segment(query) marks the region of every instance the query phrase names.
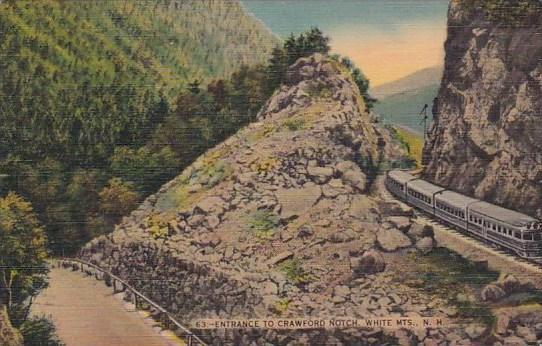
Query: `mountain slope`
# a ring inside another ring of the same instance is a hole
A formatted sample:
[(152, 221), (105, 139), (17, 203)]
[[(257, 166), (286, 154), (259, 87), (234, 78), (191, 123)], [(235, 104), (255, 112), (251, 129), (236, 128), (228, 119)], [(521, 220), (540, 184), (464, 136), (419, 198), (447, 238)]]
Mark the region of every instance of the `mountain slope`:
[[(399, 160), (405, 155), (400, 145), (392, 140), (389, 132), (376, 126), (367, 112), (358, 88), (349, 72), (339, 63), (320, 55), (297, 60), (288, 71), (286, 81), (260, 111), (259, 120), (208, 152), (147, 200), (110, 234), (93, 240), (80, 252), (83, 258), (110, 269), (171, 311), (180, 320), (193, 326), (198, 319), (307, 318), (341, 318), (387, 317), (394, 311), (401, 311), (406, 316), (414, 316), (424, 309), (429, 316), (452, 316), (446, 301), (407, 285), (408, 277), (423, 277), (413, 270), (418, 260), (404, 256), (403, 249), (416, 257), (415, 244), (420, 241), (430, 250), (435, 243), (430, 233), (411, 219), (413, 213), (372, 193), (378, 168)], [(418, 337), (411, 331), (344, 329), (320, 330), (197, 330), (212, 345), (257, 345), (328, 344), (398, 344), (437, 343), (447, 338), (438, 332)], [(469, 339), (460, 326), (452, 328), (459, 339)], [(442, 258), (438, 263), (456, 263)]]
[[(542, 4), (538, 1), (524, 0), (517, 2), (501, 1), (497, 3), (484, 0), (477, 1), (475, 6), (470, 2), (455, 0), (450, 6), (448, 37), (446, 44), (446, 61), (444, 77), (439, 93), (439, 104), (440, 114), (432, 129), (425, 150), (428, 165), (425, 174), (432, 181), (498, 204), (542, 217), (542, 136), (542, 94), (541, 90), (542, 78), (542, 41), (539, 36), (542, 29)], [(531, 11), (526, 11), (527, 6), (532, 6)]]
[(375, 105), (375, 110), (385, 122), (409, 128), (419, 134), (423, 134), (423, 123), (421, 123), (422, 118), (419, 114), (425, 104), (431, 105), (435, 97), (437, 96), (442, 74), (442, 67), (435, 67), (424, 69), (399, 80), (372, 89), (371, 94), (380, 101)]
[(128, 130), (150, 127), (150, 109), (160, 101), (160, 89), (167, 96), (173, 96), (195, 79), (202, 81), (227, 77), (243, 64), (258, 64), (266, 61), (271, 50), (278, 41), (260, 22), (246, 14), (238, 1), (187, 0), (123, 1), (64, 1), (52, 0), (34, 1), (23, 0), (0, 3), (0, 50), (3, 54), (0, 64), (0, 138), (0, 158), (8, 152), (38, 153), (49, 147), (61, 157), (68, 154), (83, 160), (86, 156), (99, 157), (117, 142), (140, 138), (145, 134)]

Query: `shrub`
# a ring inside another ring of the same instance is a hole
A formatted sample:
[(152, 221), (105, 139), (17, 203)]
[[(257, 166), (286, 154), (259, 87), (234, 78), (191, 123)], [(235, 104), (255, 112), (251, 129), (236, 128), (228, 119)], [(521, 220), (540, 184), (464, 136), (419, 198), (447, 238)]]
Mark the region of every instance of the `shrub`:
[(248, 223), (251, 230), (255, 233), (257, 237), (266, 239), (271, 237), (275, 232), (276, 229), (279, 225), (279, 219), (277, 215), (271, 212), (262, 210), (258, 210), (252, 214), (250, 218)]
[(301, 118), (295, 118), (297, 119), (290, 118), (286, 120), (285, 120), (283, 124), (284, 127), (291, 131), (297, 131), (303, 129), (305, 126), (305, 120)]
[(278, 164), (278, 160), (277, 159), (272, 157), (267, 157), (269, 158), (262, 159), (255, 163), (251, 165), (251, 170), (260, 173), (267, 172), (271, 170)]
[(286, 261), (281, 264), (279, 268), (285, 275), (288, 280), (295, 285), (299, 285), (307, 283), (311, 281), (311, 277), (310, 274), (306, 273), (302, 266), (302, 265), (299, 259), (292, 259)]
[(274, 306), (274, 309), (277, 314), (281, 315), (288, 311), (291, 300), (286, 298), (285, 299), (281, 299), (276, 302)]
[(50, 320), (45, 317), (33, 317), (26, 321), (21, 325), (20, 330), (21, 334), (23, 337), (25, 346), (34, 346), (38, 345), (49, 346), (59, 346), (64, 345), (58, 337), (56, 333), (56, 329), (54, 325)]

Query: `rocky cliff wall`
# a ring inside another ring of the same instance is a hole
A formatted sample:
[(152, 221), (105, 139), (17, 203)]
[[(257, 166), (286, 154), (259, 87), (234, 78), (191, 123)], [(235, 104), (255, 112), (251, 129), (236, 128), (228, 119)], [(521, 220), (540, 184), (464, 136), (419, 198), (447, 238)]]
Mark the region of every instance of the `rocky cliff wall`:
[(542, 25), (536, 16), (518, 23), (516, 18), (510, 18), (514, 12), (509, 8), (490, 16), (486, 11), (469, 5), (469, 1), (453, 0), (450, 5), (448, 36), (445, 46), (446, 50), (445, 70), (439, 94), (439, 115), (432, 126), (425, 150), (425, 156), (427, 160), (426, 177), (436, 183), (467, 194), (534, 215), (542, 216)]

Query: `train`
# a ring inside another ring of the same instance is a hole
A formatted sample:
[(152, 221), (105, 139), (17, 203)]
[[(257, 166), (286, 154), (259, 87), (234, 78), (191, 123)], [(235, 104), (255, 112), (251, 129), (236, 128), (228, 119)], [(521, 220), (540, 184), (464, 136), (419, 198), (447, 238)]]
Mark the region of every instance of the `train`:
[(460, 230), (469, 235), (510, 251), (522, 258), (542, 263), (542, 222), (530, 216), (461, 194), (426, 181), (402, 170), (392, 170), (387, 172), (385, 182), (386, 188), (396, 197), (407, 204), (430, 215), (442, 222)]

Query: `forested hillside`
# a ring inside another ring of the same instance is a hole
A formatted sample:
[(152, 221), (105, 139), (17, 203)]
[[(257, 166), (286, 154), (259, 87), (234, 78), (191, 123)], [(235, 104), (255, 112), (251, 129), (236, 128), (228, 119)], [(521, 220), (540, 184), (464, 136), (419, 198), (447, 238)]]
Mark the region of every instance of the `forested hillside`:
[(194, 80), (207, 81), (228, 76), (244, 64), (254, 64), (266, 61), (269, 52), (279, 42), (260, 24), (245, 13), (237, 1), (169, 1), (155, 0), (97, 1), (20, 0), (0, 4), (0, 50), (4, 58), (0, 59), (0, 119), (3, 124), (0, 135), (0, 158), (15, 151), (23, 156), (42, 155), (47, 151), (47, 155), (87, 162), (105, 158), (115, 143), (142, 143), (156, 121), (157, 111), (164, 98), (174, 95)]
[[(226, 93), (231, 75), (237, 76), (231, 92), (236, 95), (249, 95), (248, 70), (266, 63), (273, 48), (281, 42), (255, 19), (246, 14), (239, 1), (185, 0), (67, 1), (53, 0), (0, 2), (0, 198), (12, 190), (32, 203), (47, 232), (50, 248), (59, 254), (75, 251), (78, 245), (93, 236), (107, 231), (145, 196), (159, 186), (208, 146), (222, 139), (256, 114), (256, 110), (242, 109), (220, 111), (202, 85), (213, 84), (217, 93)], [(169, 120), (176, 138), (160, 138), (159, 125)], [(222, 120), (209, 127), (219, 116)]]

